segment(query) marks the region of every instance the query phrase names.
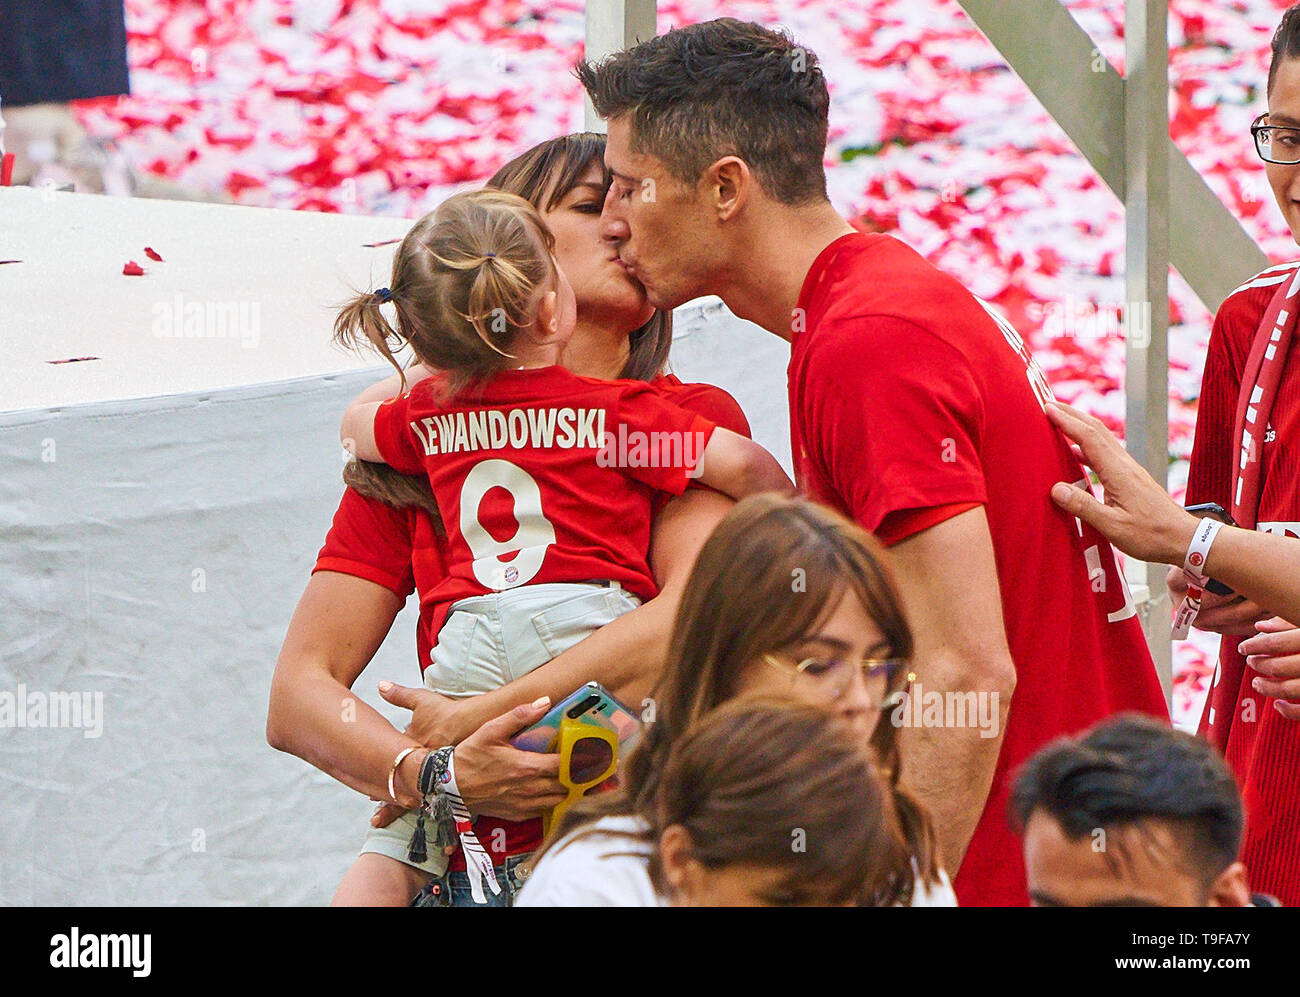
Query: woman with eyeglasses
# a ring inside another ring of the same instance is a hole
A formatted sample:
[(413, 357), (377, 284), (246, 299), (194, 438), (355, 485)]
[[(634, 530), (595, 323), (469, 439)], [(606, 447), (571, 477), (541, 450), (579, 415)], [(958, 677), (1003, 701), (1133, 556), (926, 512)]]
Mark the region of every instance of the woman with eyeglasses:
[(898, 728), (894, 721), (908, 679), (913, 640), (881, 545), (856, 525), (821, 505), (768, 494), (740, 501), (706, 541), (687, 582), (669, 644), (667, 665), (651, 699), (643, 743), (625, 762), (618, 792), (583, 799), (556, 824), (517, 901), (522, 906), (652, 906), (668, 902), (651, 881), (653, 811), (670, 754), (692, 724), (723, 703), (746, 697), (779, 697), (827, 706), (873, 747), (892, 796), (916, 880), (900, 889), (899, 901), (916, 906), (957, 904), (947, 874), (943, 871), (929, 817), (900, 780)]
[[(1300, 362), (1293, 361), (1296, 322), (1300, 307), (1300, 261), (1269, 268), (1246, 282), (1224, 300), (1216, 316), (1206, 358), (1186, 498), (1189, 505), (1218, 504), (1240, 527), (1300, 537)], [(1277, 896), (1286, 905), (1300, 904), (1300, 724), (1270, 706), (1267, 688), (1237, 646), (1244, 638), (1284, 626), (1269, 609), (1235, 594), (1217, 595), (1206, 589), (1193, 625), (1223, 635), (1218, 663), (1201, 722), (1200, 732), (1223, 752), (1241, 786), (1249, 814), (1241, 859), (1251, 871), (1251, 888)], [(1300, 243), (1300, 7), (1287, 9), (1272, 41), (1272, 55), (1267, 84), (1267, 109), (1250, 128), (1274, 196), (1293, 237)], [(1168, 575), (1173, 604), (1187, 611), (1187, 575), (1177, 566)], [(1258, 640), (1244, 649), (1255, 654)]]

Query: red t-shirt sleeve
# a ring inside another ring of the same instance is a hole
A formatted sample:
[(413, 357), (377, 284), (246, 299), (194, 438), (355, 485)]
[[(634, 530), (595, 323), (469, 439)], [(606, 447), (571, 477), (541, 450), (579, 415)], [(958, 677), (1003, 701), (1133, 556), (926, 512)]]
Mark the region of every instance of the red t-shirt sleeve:
[[(621, 389), (614, 425), (605, 430), (613, 436), (614, 447), (621, 447), (627, 440), (628, 454), (616, 463), (627, 475), (652, 487), (671, 494), (681, 494), (693, 479), (691, 475), (716, 426), (713, 422), (666, 399), (659, 391), (647, 384), (629, 384)], [(644, 459), (637, 457), (633, 448), (644, 442)]]
[(376, 414), (374, 428), (376, 444), (384, 462), (396, 470), (406, 474), (425, 474), (426, 470), (423, 461), (423, 452), (416, 442), (413, 431), (409, 426), (411, 409), (410, 395), (406, 394), (380, 404)]
[(312, 572), (329, 571), (356, 576), (377, 583), (404, 599), (415, 589), (412, 569), (413, 535), (412, 512), (395, 509), (348, 488), (343, 496)]
[(875, 531), (877, 538), (884, 544), (889, 547), (918, 534), (962, 513), (980, 507), (980, 503), (972, 502), (963, 502), (923, 509), (907, 510), (899, 510), (887, 514)]
[(697, 413), (716, 425), (752, 439), (752, 429), (739, 403), (725, 389), (706, 383), (689, 383), (664, 393), (674, 404)]
[(899, 319), (872, 316), (820, 325), (812, 344), (805, 385), (805, 438), (818, 443), (816, 458), (823, 461), (825, 474), (855, 520), (873, 533), (891, 513), (962, 504), (986, 504), (987, 491), (979, 456), (983, 423), (983, 400), (965, 357), (949, 343), (913, 323)]
[(1231, 482), (1234, 453), (1232, 437), (1245, 355), (1256, 332), (1259, 316), (1245, 306), (1248, 300), (1244, 294), (1227, 298), (1216, 315), (1208, 345), (1197, 412), (1193, 450), (1190, 461), (1185, 500), (1188, 505), (1215, 502), (1227, 509), (1231, 507)]

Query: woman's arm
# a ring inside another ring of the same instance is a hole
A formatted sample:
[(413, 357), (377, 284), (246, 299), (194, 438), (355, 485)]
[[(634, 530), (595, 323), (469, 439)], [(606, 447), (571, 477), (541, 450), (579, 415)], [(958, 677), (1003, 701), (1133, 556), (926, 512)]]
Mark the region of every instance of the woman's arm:
[[(388, 799), (387, 775), (394, 759), (406, 747), (422, 747), (420, 742), (396, 730), (380, 713), (353, 694), (350, 688), (379, 648), (404, 600), (385, 587), (362, 578), (330, 571), (313, 573), (292, 618), (272, 677), (266, 735), (271, 746), (299, 757), (352, 788), (375, 799)], [(415, 805), (416, 752), (405, 760), (398, 773), (399, 796), (405, 790), (407, 806)]]
[[(370, 662), (404, 601), (389, 589), (357, 576), (322, 570), (312, 576), (291, 621), (272, 680), (266, 735), (271, 746), (299, 757), (372, 799), (388, 800), (387, 777), (393, 761), (405, 747), (417, 747), (400, 765), (394, 782), (401, 803), (407, 808), (418, 805), (417, 779), (426, 746), (408, 733), (399, 732), (379, 713), (351, 692), (351, 685)], [(549, 702), (525, 704), (492, 719), (455, 748), (458, 784), (467, 803), (476, 810), (507, 819), (523, 819), (542, 813), (564, 798), (558, 783), (558, 756), (524, 752), (510, 745), (509, 737), (543, 717)], [(427, 744), (433, 748), (450, 742), (441, 740)]]
[(426, 690), (397, 687), (381, 693), (388, 701), (414, 711), (409, 733), (427, 743), (457, 743), (487, 720), (543, 696), (556, 703), (586, 682), (597, 681), (634, 708), (651, 692), (663, 668), (669, 640), (681, 595), (700, 548), (734, 503), (726, 496), (704, 489), (692, 489), (668, 502), (655, 521), (650, 553), (651, 568), (660, 583), (660, 595), (604, 627), (544, 665), (500, 689), (462, 701), (453, 701)]

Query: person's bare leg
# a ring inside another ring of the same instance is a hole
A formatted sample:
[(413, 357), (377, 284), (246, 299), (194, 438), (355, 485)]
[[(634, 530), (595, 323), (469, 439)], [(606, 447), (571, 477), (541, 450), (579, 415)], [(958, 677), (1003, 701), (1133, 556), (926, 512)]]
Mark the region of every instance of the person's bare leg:
[(389, 906), (402, 907), (407, 906), (432, 877), (421, 870), (386, 856), (368, 852), (358, 856), (341, 881), (331, 901), (332, 907), (354, 907), (358, 906), (379, 907)]

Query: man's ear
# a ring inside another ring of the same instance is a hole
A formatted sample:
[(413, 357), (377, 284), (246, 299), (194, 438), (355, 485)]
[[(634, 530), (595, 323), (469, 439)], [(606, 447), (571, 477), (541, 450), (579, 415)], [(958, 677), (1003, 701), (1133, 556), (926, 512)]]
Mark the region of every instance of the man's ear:
[(1209, 906), (1238, 907), (1251, 907), (1251, 897), (1246, 866), (1240, 862), (1234, 862), (1214, 880), (1209, 889)]
[(707, 188), (712, 200), (710, 206), (720, 222), (732, 219), (742, 210), (752, 193), (754, 178), (746, 162), (737, 156), (725, 156), (710, 166), (707, 172)]

